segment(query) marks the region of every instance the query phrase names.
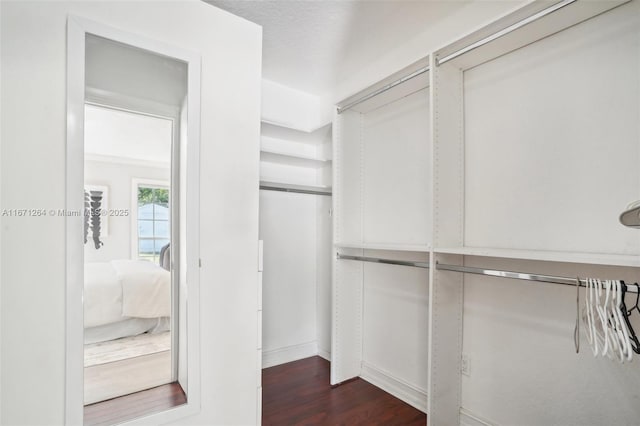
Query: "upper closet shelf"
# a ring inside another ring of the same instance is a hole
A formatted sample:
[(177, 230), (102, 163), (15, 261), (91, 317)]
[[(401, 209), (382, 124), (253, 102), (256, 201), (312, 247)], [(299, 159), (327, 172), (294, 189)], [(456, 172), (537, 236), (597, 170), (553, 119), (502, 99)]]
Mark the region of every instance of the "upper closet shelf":
[(344, 243), (336, 242), (333, 247), (340, 248), (367, 249), (372, 250), (404, 251), (417, 252), (430, 252), (431, 247), (427, 245), (396, 244), (364, 243)]
[(564, 0), (553, 3), (546, 1), (535, 1), (524, 7), (485, 27), (480, 30), (476, 31), (441, 49), (435, 55), (438, 66), (449, 62), (464, 71), (570, 27), (620, 5), (626, 3), (631, 0), (612, 0), (594, 1)]
[(262, 149), (260, 153), (260, 160), (262, 161), (292, 166), (314, 168), (320, 168), (331, 163), (331, 159), (315, 158), (316, 157), (288, 153), (272, 150), (268, 150)]
[(457, 248), (434, 248), (434, 253), (489, 257), (530, 260), (572, 263), (640, 267), (640, 256), (636, 255), (623, 255), (600, 253), (586, 253), (534, 250), (508, 249), (473, 247), (459, 247)]

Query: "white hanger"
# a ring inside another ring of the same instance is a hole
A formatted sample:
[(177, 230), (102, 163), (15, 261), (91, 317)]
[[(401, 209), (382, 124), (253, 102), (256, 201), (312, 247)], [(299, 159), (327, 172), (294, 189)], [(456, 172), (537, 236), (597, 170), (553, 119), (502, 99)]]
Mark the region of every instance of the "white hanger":
[(595, 356), (602, 355), (612, 359), (616, 359), (620, 362), (630, 361), (633, 356), (633, 349), (631, 343), (629, 330), (621, 311), (622, 301), (622, 283), (618, 280), (602, 280), (591, 278), (585, 278), (585, 301), (582, 312), (582, 320), (586, 329), (585, 334)]
[(591, 279), (587, 278), (585, 281), (586, 285), (585, 300), (585, 304), (583, 310), (583, 320), (586, 330), (586, 337), (592, 349), (594, 356), (598, 356), (599, 352), (594, 323), (594, 317), (593, 306), (594, 302), (593, 283)]
[(603, 356), (611, 357), (612, 353), (609, 346), (610, 340), (608, 333), (608, 328), (606, 315), (604, 308), (603, 300), (605, 300), (602, 288), (602, 282), (598, 279), (592, 279), (592, 287), (594, 294), (594, 306), (595, 310), (594, 325), (595, 336), (599, 347), (599, 353)]
[(633, 354), (633, 350), (631, 346), (630, 333), (622, 315), (621, 309), (622, 305), (622, 283), (617, 279), (614, 283), (616, 290), (616, 297), (612, 301), (613, 310), (615, 318), (618, 335), (623, 351), (623, 355), (621, 358), (620, 362), (631, 361)]
[(576, 276), (576, 318), (574, 330), (574, 341), (576, 353), (579, 353), (580, 347), (580, 278)]
[(612, 280), (605, 280), (606, 296), (604, 304), (604, 311), (608, 333), (610, 340), (610, 357), (613, 358), (617, 355), (617, 359), (622, 363), (626, 357), (625, 348), (624, 335), (620, 339), (620, 326), (616, 312), (619, 311), (615, 303), (617, 299), (617, 288), (615, 282)]

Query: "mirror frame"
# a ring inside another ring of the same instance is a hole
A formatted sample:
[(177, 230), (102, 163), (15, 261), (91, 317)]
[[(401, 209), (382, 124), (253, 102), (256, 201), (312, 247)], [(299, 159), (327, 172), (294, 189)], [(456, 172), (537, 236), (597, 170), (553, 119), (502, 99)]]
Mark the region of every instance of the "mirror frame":
[[(200, 294), (199, 271), (200, 266), (199, 237), (200, 214), (199, 209), (199, 181), (201, 59), (198, 53), (125, 31), (81, 17), (69, 15), (67, 22), (67, 128), (66, 155), (66, 195), (65, 208), (69, 211), (83, 211), (84, 153), (85, 56), (85, 39), (87, 34), (91, 34), (182, 61), (187, 64), (187, 142), (180, 141), (182, 153), (186, 150), (186, 159), (181, 160), (180, 183), (181, 191), (185, 191), (185, 202), (180, 207), (180, 221), (185, 221), (186, 228), (185, 245), (180, 248), (186, 259), (186, 288), (189, 299), (186, 315), (187, 362), (186, 385), (187, 403), (168, 410), (133, 419), (123, 424), (132, 425), (170, 422), (201, 412), (200, 379), (200, 315), (199, 306)], [(83, 362), (84, 354), (83, 295), (84, 271), (83, 217), (67, 215), (65, 223), (66, 312), (65, 419), (65, 425), (82, 425), (84, 401)], [(185, 283), (172, 283), (179, 286)]]

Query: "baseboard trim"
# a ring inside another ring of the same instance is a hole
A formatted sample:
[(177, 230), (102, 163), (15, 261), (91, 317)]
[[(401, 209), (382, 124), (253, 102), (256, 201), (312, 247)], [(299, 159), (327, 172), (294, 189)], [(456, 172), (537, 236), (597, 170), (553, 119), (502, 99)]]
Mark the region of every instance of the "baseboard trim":
[(328, 361), (331, 362), (331, 353), (328, 351), (322, 349), (318, 349), (318, 356), (319, 356)]
[(428, 405), (428, 400), (426, 391), (420, 389), (368, 363), (362, 362), (360, 377), (365, 380), (407, 403), (417, 409), (426, 413)]
[(468, 410), (461, 408), (460, 411), (460, 426), (497, 426), (497, 424), (489, 421), (475, 414)]
[(309, 342), (291, 346), (265, 351), (263, 349), (262, 360), (262, 368), (266, 368), (306, 358), (313, 356), (318, 355), (317, 341)]

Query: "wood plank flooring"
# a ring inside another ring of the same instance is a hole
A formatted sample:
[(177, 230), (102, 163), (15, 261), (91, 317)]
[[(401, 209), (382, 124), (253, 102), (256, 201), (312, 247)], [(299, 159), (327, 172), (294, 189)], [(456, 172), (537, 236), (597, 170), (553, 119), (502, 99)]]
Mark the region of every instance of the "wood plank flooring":
[(166, 410), (186, 403), (186, 397), (181, 386), (177, 383), (172, 383), (151, 389), (90, 405), (84, 406), (84, 426), (104, 426), (117, 424), (143, 416)]
[[(263, 396), (262, 424), (283, 426), (296, 425), (392, 425), (426, 426), (426, 415), (418, 410), (376, 387), (361, 379), (356, 379), (333, 388), (329, 385), (330, 363), (318, 356), (264, 369), (262, 374)], [(91, 405), (85, 406), (85, 426), (111, 425), (170, 408), (186, 402), (185, 395), (179, 384), (173, 383), (145, 391)]]
[(269, 425), (415, 425), (426, 426), (426, 414), (361, 379), (356, 379), (333, 388), (329, 385), (330, 363), (317, 356), (265, 369), (262, 374), (263, 402), (262, 425)]

